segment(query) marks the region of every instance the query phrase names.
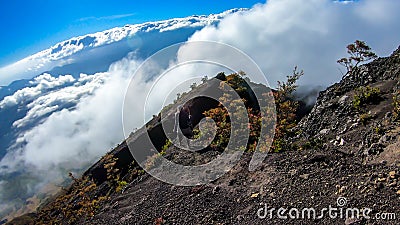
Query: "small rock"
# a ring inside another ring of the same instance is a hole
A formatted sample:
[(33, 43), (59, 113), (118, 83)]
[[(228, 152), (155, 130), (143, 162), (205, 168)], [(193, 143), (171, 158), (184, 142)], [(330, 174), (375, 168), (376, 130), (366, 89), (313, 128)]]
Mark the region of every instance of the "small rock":
[(289, 171), (290, 175), (293, 176), (297, 173), (297, 170), (295, 169), (293, 169)]
[(399, 189), (396, 193), (400, 195), (400, 191)]
[(391, 112), (387, 112), (385, 115), (385, 119), (390, 119), (392, 117), (392, 113)]
[(300, 178), (307, 179), (309, 178), (309, 174), (303, 174), (299, 176)]
[(355, 128), (358, 127), (359, 124), (358, 123), (354, 123), (352, 124), (351, 125), (349, 129), (350, 129), (350, 130)]
[(257, 198), (259, 195), (259, 193), (254, 193), (249, 197), (253, 198)]
[(391, 171), (389, 172), (389, 176), (391, 179), (395, 179), (397, 176), (396, 171)]
[(347, 218), (345, 221), (345, 225), (357, 224), (355, 223), (359, 222), (359, 219), (355, 218)]
[(323, 135), (327, 134), (330, 130), (331, 129), (323, 129), (318, 133), (322, 135)]
[(341, 105), (345, 104), (345, 103), (349, 96), (345, 95), (341, 97), (338, 101), (339, 104)]
[(220, 190), (220, 187), (219, 186), (215, 186), (213, 189), (212, 194), (214, 194)]
[(339, 146), (343, 146), (345, 142), (345, 141), (342, 137), (339, 144)]
[(343, 186), (339, 188), (338, 193), (339, 194), (340, 194), (344, 193), (347, 188), (346, 186)]
[(113, 209), (117, 208), (119, 204), (117, 200), (112, 206)]
[(347, 127), (345, 127), (338, 133), (341, 134), (342, 134), (346, 132), (347, 131)]
[(378, 180), (378, 182), (382, 182), (386, 181), (386, 178), (378, 178), (377, 182)]

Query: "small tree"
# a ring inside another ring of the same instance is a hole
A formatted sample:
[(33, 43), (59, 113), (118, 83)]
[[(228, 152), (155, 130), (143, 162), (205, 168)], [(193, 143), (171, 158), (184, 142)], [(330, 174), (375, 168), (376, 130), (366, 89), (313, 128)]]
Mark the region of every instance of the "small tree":
[(371, 48), (363, 41), (357, 40), (353, 43), (346, 46), (349, 57), (345, 58), (345, 57), (340, 59), (336, 62), (340, 64), (340, 65), (345, 66), (347, 70), (346, 74), (349, 74), (353, 72), (353, 71), (360, 63), (369, 61), (378, 57), (377, 56), (373, 51), (372, 53)]
[(289, 147), (286, 142), (285, 139), (292, 134), (292, 129), (297, 125), (296, 116), (296, 112), (298, 109), (299, 105), (298, 101), (295, 101), (293, 95), (297, 88), (298, 87), (297, 82), (300, 77), (304, 75), (304, 71), (298, 71), (296, 66), (292, 75), (287, 76), (287, 81), (283, 82), (278, 81), (278, 87), (274, 94), (276, 109), (277, 122), (275, 130), (275, 136), (273, 142), (272, 149), (276, 152), (281, 151)]

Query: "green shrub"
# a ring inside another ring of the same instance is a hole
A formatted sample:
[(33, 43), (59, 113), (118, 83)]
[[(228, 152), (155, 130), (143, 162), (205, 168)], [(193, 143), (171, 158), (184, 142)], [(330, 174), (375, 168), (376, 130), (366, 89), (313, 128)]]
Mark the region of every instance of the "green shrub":
[(166, 151), (168, 150), (171, 145), (172, 147), (172, 143), (171, 140), (167, 139), (165, 144), (163, 145), (161, 150), (163, 150), (159, 153), (162, 155), (165, 155)]
[(364, 125), (366, 125), (367, 122), (372, 119), (372, 115), (369, 113), (365, 113), (361, 114), (359, 118), (361, 123)]
[(393, 108), (394, 106), (393, 112), (393, 116), (394, 120), (399, 120), (400, 118), (400, 91), (396, 91), (398, 92), (393, 96)]
[[(293, 100), (293, 94), (297, 88), (297, 80), (303, 75), (303, 71), (298, 71), (296, 66), (292, 75), (287, 76), (287, 80), (283, 82), (278, 82), (278, 89), (271, 94), (274, 95), (269, 97), (265, 96), (267, 100), (274, 97), (275, 101), (276, 115), (275, 137), (270, 137), (272, 142), (271, 151), (278, 152), (292, 148), (286, 139), (294, 134), (293, 128), (297, 125), (296, 116), (296, 111), (298, 110), (299, 104), (297, 101)], [(209, 110), (203, 113), (207, 117), (213, 119), (216, 123), (217, 128), (216, 137), (212, 140), (211, 145), (212, 148), (224, 148), (229, 141), (231, 128), (230, 120), (227, 110), (221, 105), (230, 105), (235, 107), (236, 101), (243, 101), (241, 100), (232, 100), (232, 96), (227, 92), (219, 99), (222, 104), (215, 108)], [(260, 150), (268, 150), (263, 144), (264, 142), (259, 140), (261, 125), (262, 120), (266, 124), (270, 124), (275, 121), (269, 121), (270, 118), (262, 118), (260, 111), (247, 106), (247, 112), (236, 112), (239, 113), (247, 114), (249, 121), (248, 127), (251, 135), (248, 138), (248, 144), (244, 147), (246, 151), (254, 151), (256, 146), (260, 145)], [(225, 77), (225, 81), (222, 81), (220, 88), (223, 88), (226, 83), (242, 96), (246, 96), (247, 90), (248, 87), (243, 79), (244, 73), (239, 74), (232, 74)], [(236, 134), (240, 134), (241, 131), (232, 131)], [(267, 111), (273, 108), (265, 106)], [(262, 96), (267, 95), (270, 93), (263, 93)], [(272, 115), (272, 112), (267, 113), (267, 115)], [(261, 137), (265, 139), (269, 137)]]
[(323, 140), (319, 139), (311, 138), (309, 140), (301, 145), (300, 149), (304, 150), (307, 149), (319, 149), (323, 147), (323, 142), (324, 144)]
[(116, 192), (118, 192), (118, 193), (122, 191), (126, 186), (128, 183), (129, 182), (123, 181), (118, 181), (117, 183)]
[(107, 173), (107, 181), (110, 187), (112, 188), (116, 188), (118, 185), (118, 181), (120, 180), (120, 176), (119, 169), (115, 166), (117, 162), (118, 158), (114, 157), (112, 154), (108, 154), (103, 158), (104, 162), (104, 168), (106, 169)]
[(373, 88), (369, 86), (365, 86), (367, 87), (361, 87), (356, 89), (355, 94), (353, 98), (353, 106), (356, 110), (361, 111), (363, 106), (365, 106), (367, 104), (377, 104), (381, 100), (381, 96), (380, 89), (378, 88)]
[(37, 216), (35, 224), (73, 224), (80, 220), (85, 220), (90, 217), (93, 217), (103, 201), (105, 201), (109, 198), (106, 196), (98, 196), (94, 194), (97, 187), (95, 182), (87, 177), (76, 178), (70, 173), (69, 175), (74, 182), (69, 189), (64, 189), (64, 193), (60, 194), (52, 201), (38, 210)]

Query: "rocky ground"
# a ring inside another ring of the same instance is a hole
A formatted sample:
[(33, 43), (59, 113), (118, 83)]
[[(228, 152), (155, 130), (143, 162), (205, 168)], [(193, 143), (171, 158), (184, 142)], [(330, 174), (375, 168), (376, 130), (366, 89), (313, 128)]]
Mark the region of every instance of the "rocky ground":
[[(224, 177), (208, 185), (195, 187), (178, 187), (166, 184), (148, 176), (144, 176), (141, 180), (133, 183), (128, 186), (124, 193), (114, 198), (93, 218), (85, 222), (92, 224), (151, 224), (161, 220), (166, 224), (279, 224), (287, 223), (292, 224), (306, 224), (319, 223), (330, 224), (357, 223), (341, 218), (331, 219), (326, 213), (322, 219), (311, 219), (287, 220), (278, 218), (277, 214), (273, 214), (273, 219), (268, 213), (266, 218), (260, 219), (257, 214), (258, 210), (266, 205), (268, 209), (284, 207), (288, 209), (296, 207), (300, 210), (306, 207), (314, 207), (317, 211), (317, 215), (321, 215), (320, 210), (331, 205), (336, 208), (338, 198), (343, 197), (348, 200), (344, 207), (372, 208), (371, 217), (377, 212), (399, 212), (400, 201), (399, 196), (396, 192), (399, 188), (397, 167), (380, 164), (376, 165), (364, 165), (353, 158), (335, 151), (322, 152), (313, 150), (306, 150), (294, 153), (289, 152), (270, 155), (261, 169), (255, 172), (248, 172), (246, 162), (250, 155), (245, 156), (243, 161)], [(356, 224), (382, 224), (382, 221), (370, 220), (361, 220)], [(398, 224), (398, 221), (384, 221), (388, 224)]]

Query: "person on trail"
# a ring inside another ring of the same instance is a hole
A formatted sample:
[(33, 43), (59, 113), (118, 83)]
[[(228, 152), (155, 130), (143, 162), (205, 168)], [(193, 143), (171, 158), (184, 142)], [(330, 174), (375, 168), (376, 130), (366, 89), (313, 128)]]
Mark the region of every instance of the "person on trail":
[[(175, 117), (174, 132), (176, 133), (177, 141), (181, 144), (182, 144), (182, 140), (186, 138), (192, 138), (193, 136), (193, 129), (191, 120), (191, 116), (189, 107), (181, 105), (177, 107), (177, 112), (176, 110)], [(178, 132), (180, 128), (181, 132)], [(186, 140), (186, 144), (188, 145), (188, 143)]]

